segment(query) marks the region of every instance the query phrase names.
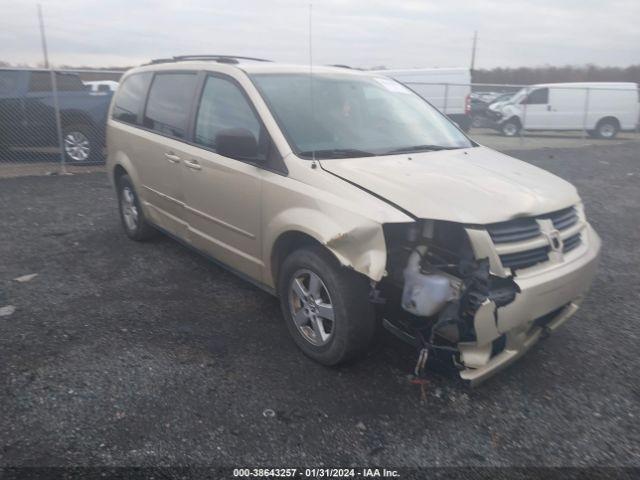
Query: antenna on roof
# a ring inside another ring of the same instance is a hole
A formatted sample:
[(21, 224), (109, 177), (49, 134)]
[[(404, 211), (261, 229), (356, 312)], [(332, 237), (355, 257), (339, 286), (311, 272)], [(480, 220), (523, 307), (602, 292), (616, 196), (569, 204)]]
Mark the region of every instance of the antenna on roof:
[[(313, 81), (313, 55), (312, 32), (312, 10), (313, 6), (311, 0), (309, 3), (309, 73), (310, 95), (310, 109), (312, 120), (315, 118), (314, 96)], [(317, 168), (315, 154), (315, 149), (312, 143), (312, 161), (311, 168), (313, 169)]]

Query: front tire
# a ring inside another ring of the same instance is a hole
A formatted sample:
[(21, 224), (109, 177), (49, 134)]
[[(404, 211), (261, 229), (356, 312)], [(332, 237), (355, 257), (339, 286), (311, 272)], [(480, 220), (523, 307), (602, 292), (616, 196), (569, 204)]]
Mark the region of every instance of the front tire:
[(372, 342), (375, 331), (375, 318), (372, 306), (368, 299), (369, 285), (365, 277), (340, 265), (330, 252), (319, 246), (300, 248), (285, 259), (280, 270), (278, 289), (282, 310), (289, 332), (300, 349), (308, 356), (324, 365), (333, 366), (355, 358), (365, 352)]
[(520, 123), (515, 120), (508, 120), (502, 124), (500, 128), (503, 135), (509, 137), (514, 137), (518, 135), (520, 131), (521, 127)]
[(129, 176), (125, 174), (119, 177), (117, 181), (117, 188), (120, 216), (123, 227), (128, 237), (137, 241), (144, 241), (152, 238), (157, 235), (157, 230), (148, 222), (140, 205), (139, 200)]

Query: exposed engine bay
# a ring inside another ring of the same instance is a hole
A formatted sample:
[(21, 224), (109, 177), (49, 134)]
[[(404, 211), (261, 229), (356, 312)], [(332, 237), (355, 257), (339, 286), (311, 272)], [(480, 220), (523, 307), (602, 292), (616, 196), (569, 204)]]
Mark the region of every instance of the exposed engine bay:
[[(418, 359), (414, 374), (418, 377), (423, 375), (427, 362), (445, 362), (458, 369), (469, 368), (460, 357), (460, 345), (476, 342), (484, 333), (477, 331), (476, 316), (491, 314), (497, 331), (499, 310), (513, 301), (521, 291), (513, 276), (502, 277), (492, 274), (488, 258), (476, 259), (464, 227), (458, 223), (426, 220), (410, 224), (395, 224), (385, 225), (385, 238), (388, 248), (387, 275), (375, 287), (374, 293), (386, 328), (398, 337), (419, 349)], [(494, 348), (500, 348), (500, 336), (497, 337)]]

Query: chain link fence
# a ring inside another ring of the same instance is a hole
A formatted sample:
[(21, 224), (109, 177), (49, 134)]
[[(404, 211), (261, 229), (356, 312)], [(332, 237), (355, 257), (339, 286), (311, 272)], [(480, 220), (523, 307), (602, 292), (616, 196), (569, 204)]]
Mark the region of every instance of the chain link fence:
[[(527, 85), (405, 82), (407, 86), (437, 107), (480, 143), (494, 148), (507, 150), (527, 147), (536, 148), (548, 146), (577, 146), (595, 142), (640, 140), (638, 133), (640, 98), (637, 85), (631, 83), (575, 85), (567, 84)], [(0, 176), (73, 171), (76, 167), (103, 164), (105, 159), (105, 127), (109, 105), (123, 71), (102, 70), (60, 70), (1, 68), (0, 73)]]

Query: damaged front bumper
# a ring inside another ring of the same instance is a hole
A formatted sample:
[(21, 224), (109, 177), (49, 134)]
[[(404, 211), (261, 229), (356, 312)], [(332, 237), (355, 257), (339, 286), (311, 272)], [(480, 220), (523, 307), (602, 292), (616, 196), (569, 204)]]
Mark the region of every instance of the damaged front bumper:
[[(583, 296), (589, 288), (596, 272), (601, 244), (600, 238), (590, 225), (586, 224), (583, 231), (586, 240), (581, 248), (565, 258), (542, 269), (518, 274), (515, 280), (521, 291), (512, 302), (497, 309), (488, 298), (475, 313), (474, 322), (476, 341), (458, 343), (461, 378), (476, 385), (490, 377), (520, 357), (544, 335), (556, 329), (577, 311)], [(482, 239), (476, 238), (475, 250), (483, 250)], [(471, 236), (472, 245), (475, 239)]]

